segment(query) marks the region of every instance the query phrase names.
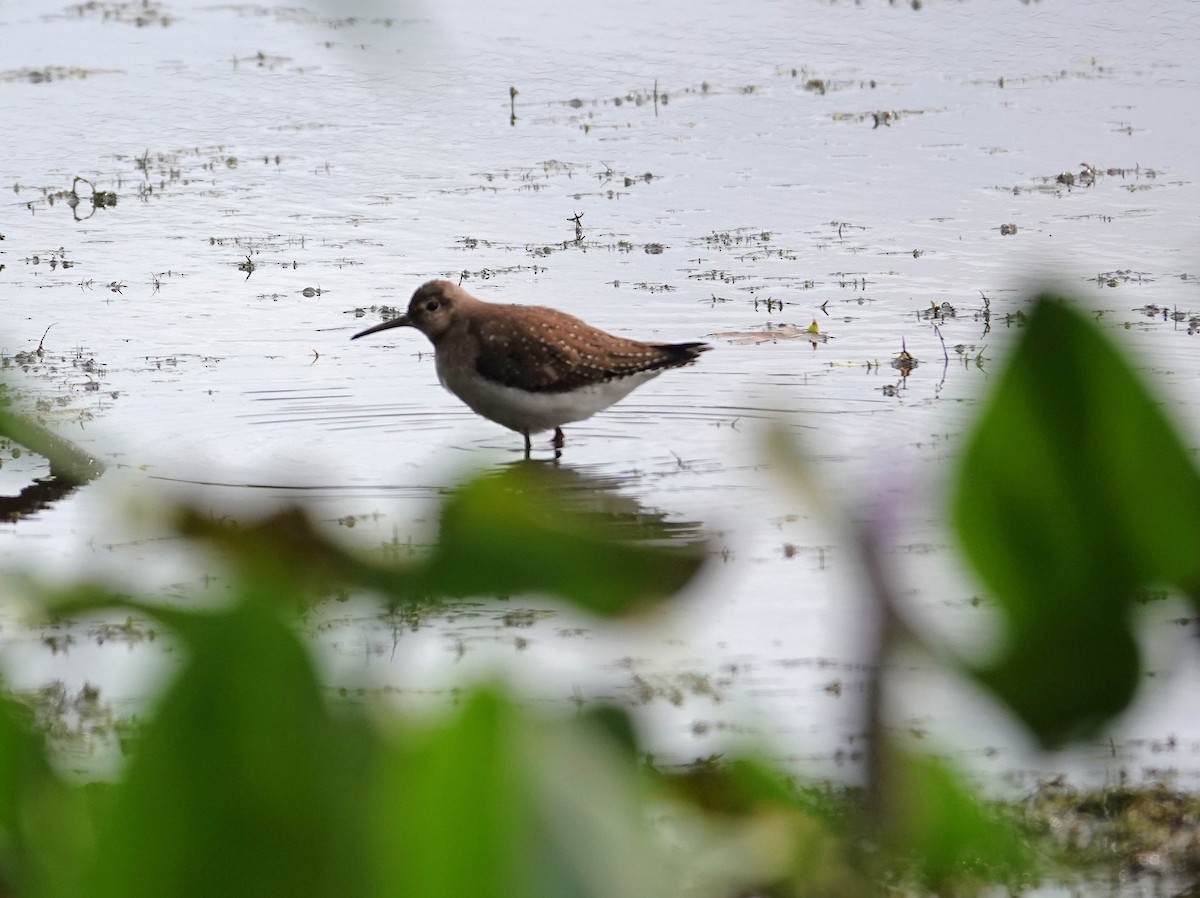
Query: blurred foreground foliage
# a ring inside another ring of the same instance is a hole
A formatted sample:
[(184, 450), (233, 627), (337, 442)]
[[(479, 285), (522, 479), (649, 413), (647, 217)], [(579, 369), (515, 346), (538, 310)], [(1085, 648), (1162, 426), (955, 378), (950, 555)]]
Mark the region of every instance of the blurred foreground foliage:
[(1036, 307), (967, 445), (954, 506), (954, 521), (969, 560), (998, 601), (1009, 628), (1001, 656), (971, 672), (1014, 710), (1043, 745), (1056, 748), (1071, 738), (1093, 735), (1131, 702), (1142, 675), (1133, 622), (1134, 611), (1151, 588), (1172, 587), (1200, 608), (1200, 475), (1190, 453), (1148, 391), (1102, 331), (1065, 300), (1043, 297)]
[[(469, 686), (441, 716), (414, 720), (396, 712), (329, 701), (294, 622), (295, 609), (335, 588), (373, 589), (388, 604), (416, 606), (466, 596), (548, 593), (596, 615), (629, 613), (677, 595), (703, 568), (706, 547), (669, 545), (651, 522), (635, 535), (598, 526), (547, 479), (562, 474), (522, 465), (466, 483), (445, 500), (436, 550), (404, 566), (385, 565), (332, 543), (295, 510), (239, 527), (184, 509), (179, 530), (222, 550), (236, 575), (234, 601), (216, 610), (183, 611), (87, 585), (43, 597), (48, 611), (65, 616), (116, 606), (156, 620), (174, 632), (186, 658), (160, 696), (117, 784), (76, 785), (54, 771), (38, 730), (14, 701), (0, 698), (0, 895), (35, 896), (487, 896), (862, 895), (898, 890), (961, 894), (1000, 884), (1019, 890), (1045, 872), (1045, 854), (1032, 833), (980, 798), (947, 763), (896, 748), (876, 712), (864, 724), (873, 754), (865, 789), (840, 791), (798, 783), (762, 757), (748, 755), (664, 773), (647, 765), (625, 712), (602, 706), (568, 717), (535, 713), (500, 686)], [(1194, 601), (1200, 572), (1200, 479), (1178, 437), (1109, 340), (1066, 300), (1042, 296), (966, 446), (953, 513), (967, 556), (996, 597), (1008, 629), (1000, 654), (986, 663), (937, 655), (989, 688), (1048, 747), (1098, 730), (1132, 701), (1140, 674), (1131, 616), (1146, 584), (1173, 584)], [(920, 640), (901, 625), (887, 629), (875, 665), (883, 672), (895, 640)], [(0, 426), (13, 439), (43, 436), (8, 411)], [(900, 619), (883, 586), (870, 599)], [(879, 548), (861, 531), (856, 538), (868, 555)]]

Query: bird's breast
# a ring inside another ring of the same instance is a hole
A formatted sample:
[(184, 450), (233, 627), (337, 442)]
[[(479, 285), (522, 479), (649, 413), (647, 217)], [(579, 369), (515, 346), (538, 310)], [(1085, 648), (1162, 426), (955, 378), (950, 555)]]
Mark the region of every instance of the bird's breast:
[(640, 372), (633, 375), (560, 392), (532, 391), (504, 385), (480, 375), (474, 368), (442, 364), (439, 356), (438, 375), (442, 385), (480, 415), (518, 432), (527, 433), (543, 431), (588, 418), (621, 399), (638, 386), (655, 376), (658, 372)]

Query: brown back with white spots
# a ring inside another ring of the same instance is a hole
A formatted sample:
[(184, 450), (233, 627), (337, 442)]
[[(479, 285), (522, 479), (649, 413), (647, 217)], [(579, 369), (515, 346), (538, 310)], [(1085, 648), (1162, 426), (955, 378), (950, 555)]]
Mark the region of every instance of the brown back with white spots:
[(633, 340), (606, 333), (569, 314), (546, 307), (494, 304), (480, 301), (449, 281), (430, 281), (415, 292), (407, 312), (412, 324), (431, 339), (446, 364), (474, 368), (478, 374), (496, 383), (533, 392), (564, 392), (641, 372), (656, 371), (689, 364), (710, 347), (702, 343), (665, 344)]
[(688, 364), (709, 347), (699, 343), (677, 344), (648, 343), (612, 335), (588, 325), (574, 316), (549, 308), (508, 305), (490, 307), (495, 313), (473, 318), (473, 332), (481, 350), (474, 365), (479, 374), (497, 383), (534, 392), (564, 392), (641, 372), (656, 371)]

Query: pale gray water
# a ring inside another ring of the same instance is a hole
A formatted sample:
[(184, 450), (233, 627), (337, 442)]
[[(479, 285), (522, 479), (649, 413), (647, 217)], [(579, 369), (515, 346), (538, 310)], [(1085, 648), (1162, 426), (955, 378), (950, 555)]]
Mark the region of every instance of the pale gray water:
[[(353, 23), (339, 9), (258, 6), (0, 4), (0, 103), (8, 128), (0, 161), (1, 351), (31, 351), (47, 329), (48, 362), (10, 379), (33, 396), (70, 397), (48, 420), (113, 467), (103, 479), (36, 517), (0, 528), (0, 561), (54, 580), (90, 571), (176, 596), (221, 593), (152, 519), (116, 526), (113, 510), (181, 492), (222, 511), (302, 499), (342, 535), (369, 543), (428, 539), (436, 495), (464, 472), (517, 459), (520, 437), (474, 416), (437, 385), (428, 345), (407, 330), (352, 344), (347, 338), (432, 276), (455, 277), (483, 298), (555, 305), (615, 332), (652, 339), (711, 339), (719, 347), (694, 368), (665, 375), (610, 411), (569, 429), (563, 466), (618, 483), (621, 495), (711, 535), (729, 553), (710, 580), (653, 623), (613, 628), (558, 615), (507, 628), (491, 608), (468, 609), (439, 626), (398, 636), (363, 603), (338, 604), (310, 623), (331, 683), (438, 693), (455, 676), (502, 662), (539, 697), (562, 704), (573, 692), (648, 700), (648, 724), (666, 753), (710, 754), (744, 731), (764, 735), (802, 772), (853, 777), (861, 674), (856, 569), (836, 533), (768, 470), (759, 439), (766, 423), (784, 416), (817, 458), (817, 474), (856, 507), (880, 496), (907, 509), (895, 551), (914, 614), (961, 645), (987, 646), (993, 623), (948, 546), (941, 510), (966, 421), (1004, 354), (1004, 317), (1045, 277), (1096, 304), (1199, 446), (1194, 339), (1181, 324), (1137, 312), (1148, 303), (1192, 313), (1198, 305), (1197, 10), (1192, 3), (926, 3), (921, 11), (880, 3), (771, 2), (697, 5), (675, 1), (586, 8), (560, 3), (445, 3), (366, 8)], [(1151, 608), (1146, 637), (1156, 671), (1178, 654), (1188, 669), (1123, 723), (1112, 745), (1036, 762), (989, 703), (916, 662), (903, 681), (904, 726), (992, 774), (1061, 768), (1091, 779), (1177, 766), (1196, 785), (1195, 644), (1176, 606)], [(112, 700), (144, 695), (143, 673), (164, 663), (160, 644), (97, 643), (83, 628), (65, 656), (8, 624), (5, 662), (13, 685), (96, 682)], [(815, 320), (831, 340), (746, 343), (710, 336)], [(78, 175), (119, 197), (113, 209), (52, 202)], [(903, 343), (922, 362), (904, 386), (888, 363)], [(939, 322), (952, 362), (922, 311), (948, 301), (959, 316)], [(35, 470), (28, 456), (0, 470), (15, 493)], [(1100, 170), (1093, 183), (1055, 183), (1087, 164)], [(991, 299), (992, 331), (984, 334), (982, 294)], [(520, 90), (510, 125), (509, 86)]]

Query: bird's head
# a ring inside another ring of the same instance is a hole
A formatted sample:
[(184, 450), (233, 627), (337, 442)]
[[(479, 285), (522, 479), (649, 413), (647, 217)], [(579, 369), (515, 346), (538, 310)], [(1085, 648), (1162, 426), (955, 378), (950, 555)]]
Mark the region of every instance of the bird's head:
[(448, 280), (432, 280), (419, 287), (412, 296), (406, 313), (355, 334), (351, 340), (384, 330), (399, 327), (412, 327), (423, 332), (435, 345), (451, 326), (455, 304), (466, 294), (458, 286)]

